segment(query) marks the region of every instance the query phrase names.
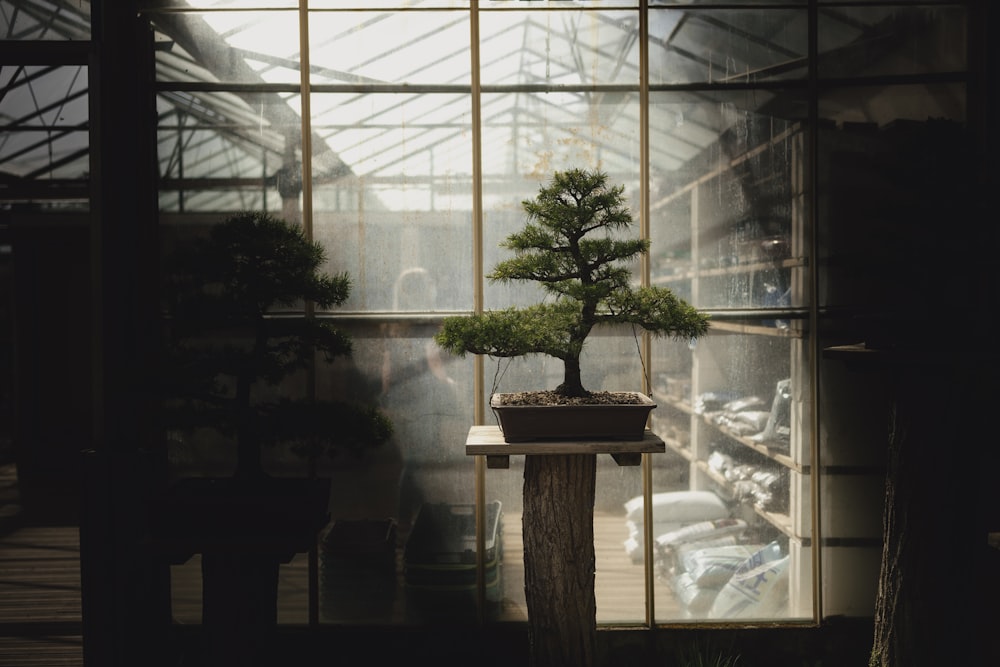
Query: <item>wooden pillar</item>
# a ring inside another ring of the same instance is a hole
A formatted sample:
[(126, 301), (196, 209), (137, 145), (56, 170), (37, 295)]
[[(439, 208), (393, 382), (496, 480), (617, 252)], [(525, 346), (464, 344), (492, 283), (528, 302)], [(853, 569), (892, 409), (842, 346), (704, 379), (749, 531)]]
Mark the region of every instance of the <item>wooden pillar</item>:
[(590, 667), (594, 664), (596, 640), (595, 556), (593, 518), (596, 489), (596, 455), (607, 453), (621, 466), (641, 465), (642, 455), (666, 451), (664, 441), (647, 429), (641, 441), (569, 441), (505, 442), (499, 428), (494, 426), (472, 426), (466, 444), (466, 455), (485, 456), (488, 469), (508, 469), (510, 455), (525, 455), (522, 526), (524, 549), (525, 591), (529, 630), (530, 667)]
[(89, 394), (92, 411), (92, 442), (82, 445), (95, 451), (79, 464), (86, 467), (85, 517), (81, 517), (81, 584), (84, 662), (88, 665), (121, 667), (166, 665), (174, 660), (169, 643), (171, 637), (169, 571), (149, 549), (147, 507), (159, 462), (166, 458), (156, 439), (156, 399), (150, 383), (154, 375), (159, 323), (158, 226), (157, 216), (156, 107), (152, 84), (155, 69), (153, 30), (139, 13), (137, 0), (104, 0), (91, 3), (93, 49), (89, 72), (91, 187), (90, 285), (92, 378)]
[(529, 621), (529, 641), (532, 667), (588, 667), (593, 666), (596, 638), (595, 559), (593, 523), (596, 477), (596, 455), (592, 454), (526, 456), (523, 497), (523, 529), (526, 603)]

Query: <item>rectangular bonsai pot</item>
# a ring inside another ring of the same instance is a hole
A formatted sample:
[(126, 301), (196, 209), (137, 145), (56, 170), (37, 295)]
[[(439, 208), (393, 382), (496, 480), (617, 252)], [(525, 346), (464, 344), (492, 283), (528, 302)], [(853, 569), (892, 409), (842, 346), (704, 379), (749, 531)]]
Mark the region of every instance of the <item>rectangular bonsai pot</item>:
[(640, 402), (616, 404), (532, 405), (503, 405), (504, 394), (494, 394), (491, 398), (490, 405), (496, 417), (505, 441), (510, 442), (542, 441), (641, 440), (644, 436), (648, 415), (657, 406), (649, 397), (639, 392), (620, 392), (635, 396)]

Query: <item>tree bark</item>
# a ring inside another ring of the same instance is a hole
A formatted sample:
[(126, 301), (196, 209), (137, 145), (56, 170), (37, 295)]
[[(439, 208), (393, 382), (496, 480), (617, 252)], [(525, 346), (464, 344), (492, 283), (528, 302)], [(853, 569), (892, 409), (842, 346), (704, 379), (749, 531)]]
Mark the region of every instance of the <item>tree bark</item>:
[(984, 570), (985, 532), (982, 521), (984, 501), (976, 467), (982, 456), (973, 418), (986, 412), (975, 407), (986, 393), (977, 393), (973, 375), (916, 361), (896, 369), (890, 416), (887, 470), (883, 519), (883, 552), (875, 606), (873, 647), (869, 667), (927, 667), (981, 664), (982, 647), (977, 630), (991, 601), (981, 594), (989, 577)]
[(593, 522), (596, 475), (596, 454), (526, 456), (523, 493), (524, 501), (523, 522), (525, 589), (529, 626), (529, 642), (532, 667), (588, 667), (593, 666), (596, 636), (595, 561)]
[(564, 368), (564, 381), (557, 387), (556, 391), (567, 396), (577, 397), (586, 395), (586, 390), (582, 384), (582, 375), (579, 356), (575, 357), (568, 357), (563, 360)]

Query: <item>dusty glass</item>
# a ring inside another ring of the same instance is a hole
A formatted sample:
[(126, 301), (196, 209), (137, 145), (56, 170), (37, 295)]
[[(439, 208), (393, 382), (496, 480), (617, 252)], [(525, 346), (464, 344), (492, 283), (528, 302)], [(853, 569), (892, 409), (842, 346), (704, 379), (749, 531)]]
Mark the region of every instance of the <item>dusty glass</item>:
[(806, 75), (807, 35), (807, 14), (804, 9), (707, 9), (696, 11), (689, 9), (664, 8), (649, 10), (649, 76), (651, 85), (693, 83), (740, 84), (789, 79), (804, 79)]

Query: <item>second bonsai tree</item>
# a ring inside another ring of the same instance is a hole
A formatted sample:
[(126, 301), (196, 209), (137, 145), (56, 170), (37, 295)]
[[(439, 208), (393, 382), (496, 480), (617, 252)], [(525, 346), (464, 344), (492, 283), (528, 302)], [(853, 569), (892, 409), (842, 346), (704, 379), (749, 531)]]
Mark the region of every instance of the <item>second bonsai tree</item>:
[(262, 446), (287, 443), (307, 458), (381, 445), (391, 436), (392, 423), (371, 404), (296, 396), (272, 397), (285, 381), (309, 368), (320, 354), (329, 362), (352, 355), (352, 339), (327, 321), (313, 317), (282, 317), (273, 310), (311, 303), (321, 308), (339, 305), (348, 298), (351, 284), (348, 274), (327, 275), (320, 270), (326, 256), (322, 246), (306, 238), (301, 227), (261, 211), (244, 211), (212, 227), (205, 238), (173, 256), (167, 284), (167, 351), (164, 378), (168, 384), (167, 419), (175, 430), (210, 429), (234, 438), (238, 454), (234, 477), (253, 480), (262, 476)]
[(597, 325), (636, 324), (654, 335), (693, 340), (707, 333), (709, 319), (666, 287), (634, 286), (627, 262), (649, 252), (649, 239), (623, 237), (616, 232), (628, 229), (634, 222), (623, 196), (624, 186), (608, 185), (608, 175), (598, 170), (573, 169), (555, 173), (548, 185), (543, 185), (534, 199), (521, 202), (528, 219), (522, 230), (508, 236), (501, 246), (514, 251), (514, 257), (499, 262), (487, 278), (494, 282), (535, 281), (555, 299), (534, 305), (445, 318), (434, 341), (452, 354), (482, 354), (500, 358), (542, 354), (562, 360), (564, 367), (563, 381), (551, 392), (557, 400), (596, 401), (598, 395), (582, 386), (581, 359), (586, 339)]

